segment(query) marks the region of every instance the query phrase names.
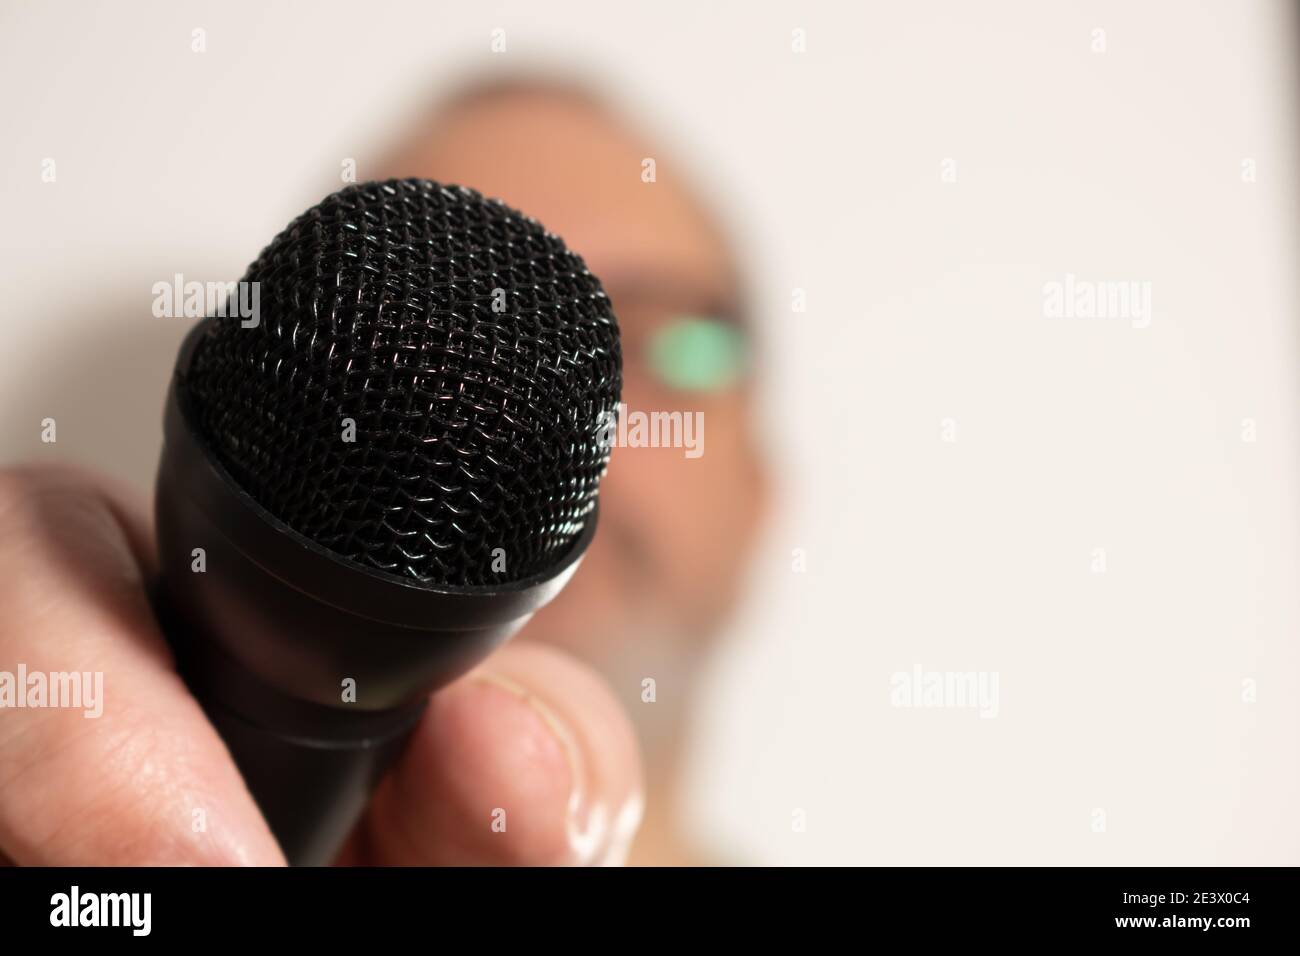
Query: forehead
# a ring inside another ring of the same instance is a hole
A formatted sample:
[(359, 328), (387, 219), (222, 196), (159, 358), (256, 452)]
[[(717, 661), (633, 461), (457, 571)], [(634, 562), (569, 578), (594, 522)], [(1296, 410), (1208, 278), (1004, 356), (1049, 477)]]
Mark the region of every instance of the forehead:
[[(413, 132), (383, 174), (426, 177), (468, 186), (502, 200), (536, 218), (582, 256), (613, 297), (661, 294), (690, 301), (711, 300), (728, 303), (736, 294), (730, 254), (717, 226), (690, 192), (679, 167), (599, 107), (573, 95), (527, 90), (476, 97), (462, 102)], [(655, 160), (655, 182), (643, 181), (644, 160)]]

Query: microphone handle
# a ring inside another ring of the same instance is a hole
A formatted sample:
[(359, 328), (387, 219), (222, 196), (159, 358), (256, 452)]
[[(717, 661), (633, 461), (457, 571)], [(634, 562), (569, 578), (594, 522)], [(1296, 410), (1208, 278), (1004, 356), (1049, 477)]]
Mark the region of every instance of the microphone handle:
[(364, 810), (371, 792), (410, 736), (409, 728), (386, 738), (336, 744), (328, 741), (291, 739), (251, 725), (218, 705), (204, 709), (230, 750), (250, 790), (291, 866), (325, 866), (334, 860)]
[(398, 756), (427, 708), (427, 698), (421, 698), (414, 707), (361, 714), (290, 699), (257, 680), (208, 641), (189, 639), (189, 629), (168, 610), (162, 587), (155, 591), (155, 606), (165, 634), (176, 655), (180, 673), (224, 741), (249, 790), (291, 866), (324, 866), (333, 862), (361, 816), (376, 785)]

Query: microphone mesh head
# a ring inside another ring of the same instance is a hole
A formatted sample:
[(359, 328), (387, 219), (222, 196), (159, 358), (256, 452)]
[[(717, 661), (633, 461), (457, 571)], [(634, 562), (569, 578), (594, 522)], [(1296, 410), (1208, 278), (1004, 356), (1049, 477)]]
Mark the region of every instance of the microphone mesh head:
[(200, 340), (182, 383), (194, 425), (235, 480), (272, 515), (321, 546), (362, 565), (436, 585), (492, 585), (528, 577), (561, 559), (591, 514), (610, 453), (602, 426), (613, 420), (621, 388), (621, 350), (617, 323), (601, 284), (561, 240), (521, 213), (471, 190), (417, 179), (353, 185), (330, 196), (289, 225), (252, 263), (243, 281), (258, 284), (258, 324), (247, 329), (238, 317), (215, 319)]

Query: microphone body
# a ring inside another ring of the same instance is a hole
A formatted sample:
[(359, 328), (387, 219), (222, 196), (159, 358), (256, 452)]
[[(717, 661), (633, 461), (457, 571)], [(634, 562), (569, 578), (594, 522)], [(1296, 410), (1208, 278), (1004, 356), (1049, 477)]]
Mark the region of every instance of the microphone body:
[(536, 221), (470, 189), (420, 179), (345, 186), (295, 219), (261, 252), (245, 273), (257, 314), (251, 325), (214, 315), (199, 323), (183, 342), (166, 402), (155, 508), (161, 575), (155, 591), (156, 610), (182, 675), (220, 733), (291, 865), (320, 865), (335, 859), (380, 779), (419, 722), (431, 693), (476, 666), (565, 586), (595, 533), (598, 487), (611, 453), (601, 427), (616, 413), (621, 385), (621, 345), (611, 302), (581, 259)]
[(515, 632), (570, 579), (595, 531), (594, 509), (567, 553), (544, 572), (496, 586), (435, 586), (359, 566), (299, 534), (267, 512), (231, 477), (195, 426), (185, 382), (190, 359), (211, 318), (197, 325), (184, 342), (165, 404), (163, 453), (157, 479), (155, 512), (162, 574), (155, 596), (159, 617), (182, 675), (225, 742), (291, 865), (326, 865), (337, 855), (376, 785), (424, 714), (430, 693), (468, 671)]

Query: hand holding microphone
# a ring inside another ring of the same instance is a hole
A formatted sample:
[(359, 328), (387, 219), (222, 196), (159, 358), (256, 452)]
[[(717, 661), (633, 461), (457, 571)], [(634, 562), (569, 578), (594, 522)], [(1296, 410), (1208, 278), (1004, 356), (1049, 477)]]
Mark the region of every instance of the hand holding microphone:
[[(595, 530), (596, 489), (608, 456), (598, 428), (619, 398), (618, 331), (599, 284), (561, 243), (533, 221), (467, 190), (408, 181), (350, 187), (298, 219), (264, 251), (245, 279), (262, 283), (257, 325), (209, 318), (186, 341), (169, 398), (157, 503), (160, 578), (153, 595), (185, 677), (223, 739), (290, 862), (323, 864), (337, 857), (370, 862), (437, 862), (438, 847), (477, 863), (475, 846), (521, 862), (561, 862), (576, 841), (614, 853), (635, 814), (637, 771), (627, 724), (591, 675), (541, 648), (515, 650), (426, 709), (428, 693), (469, 671), (561, 588)], [(104, 772), (126, 774), (130, 784), (110, 792), (147, 801), (147, 809), (118, 807), (122, 832), (144, 814), (171, 837), (158, 853), (186, 855), (186, 840), (228, 861), (266, 861), (275, 856), (214, 736), (169, 670), (138, 587), (154, 573), (148, 532), (93, 478), (62, 475), (37, 510), (30, 478), (10, 478), (15, 511), (23, 509), (64, 585), (64, 624), (110, 616), (101, 607), (110, 597), (126, 610), (81, 639), (109, 664), (103, 732), (64, 748), (94, 762), (96, 741), (141, 733)], [(53, 845), (53, 853), (8, 817), (0, 796), (0, 849), (20, 862), (124, 862)], [(90, 795), (50, 782), (26, 795), (52, 821)], [(146, 700), (114, 708), (115, 683), (155, 687), (160, 720), (155, 726)], [(51, 744), (74, 731), (60, 715), (24, 741)], [(490, 792), (532, 794), (512, 808), (474, 791), (488, 781)], [(8, 627), (0, 651), (37, 649)], [(396, 761), (362, 828), (355, 829), (374, 787)], [(189, 829), (205, 799), (212, 831)], [(510, 766), (556, 786), (521, 786)], [(79, 556), (76, 542), (116, 541)], [(32, 657), (49, 659), (57, 649), (48, 639)], [(125, 591), (105, 578), (134, 579)]]

